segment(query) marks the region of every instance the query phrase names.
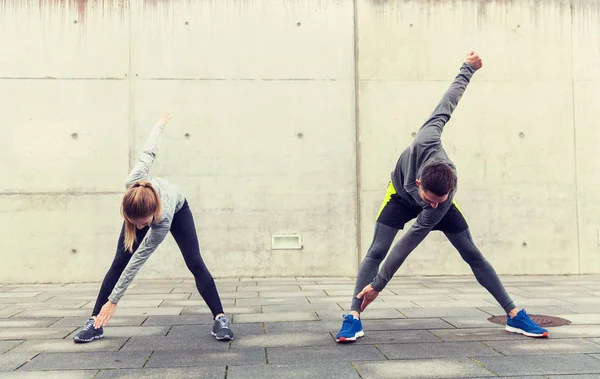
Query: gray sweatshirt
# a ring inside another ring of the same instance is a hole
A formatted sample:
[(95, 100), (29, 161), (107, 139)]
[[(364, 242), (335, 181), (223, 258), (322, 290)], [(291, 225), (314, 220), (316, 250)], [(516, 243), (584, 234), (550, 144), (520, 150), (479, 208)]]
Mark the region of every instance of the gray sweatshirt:
[(420, 129), (411, 145), (402, 153), (392, 174), (392, 182), (399, 196), (417, 208), (422, 208), (415, 221), (398, 242), (399, 246), (393, 250), (396, 254), (390, 254), (372, 283), (372, 287), (377, 291), (381, 291), (391, 279), (402, 263), (403, 259), (418, 246), (433, 228), (444, 216), (452, 204), (456, 190), (456, 186), (450, 193), (447, 201), (440, 204), (434, 209), (424, 203), (418, 193), (416, 179), (420, 177), (420, 171), (428, 162), (439, 161), (447, 163), (452, 169), (457, 180), (456, 168), (447, 155), (441, 143), (441, 135), (444, 127), (457, 105), (476, 70), (469, 63), (463, 63), (459, 73), (429, 118)]
[(164, 127), (158, 123), (154, 127), (135, 165), (125, 183), (127, 189), (131, 187), (136, 181), (143, 180), (151, 182), (154, 187), (157, 191), (161, 199), (162, 211), (160, 219), (150, 225), (150, 229), (143, 240), (137, 248), (115, 286), (109, 298), (111, 302), (116, 304), (123, 295), (135, 276), (142, 266), (164, 239), (170, 230), (171, 224), (175, 213), (181, 209), (185, 201), (185, 197), (181, 192), (178, 187), (161, 178), (151, 178), (149, 172), (155, 159), (158, 148), (158, 142)]

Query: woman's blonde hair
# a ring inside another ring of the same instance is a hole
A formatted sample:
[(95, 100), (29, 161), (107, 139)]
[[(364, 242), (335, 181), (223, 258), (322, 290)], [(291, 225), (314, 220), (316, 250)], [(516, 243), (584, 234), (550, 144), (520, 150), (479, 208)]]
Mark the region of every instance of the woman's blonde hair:
[(121, 207), (121, 214), (123, 215), (125, 223), (125, 235), (124, 246), (127, 252), (133, 253), (133, 245), (136, 239), (136, 226), (128, 220), (133, 219), (141, 219), (153, 216), (153, 223), (159, 223), (162, 209), (160, 198), (157, 191), (149, 181), (137, 181), (130, 187), (124, 195)]

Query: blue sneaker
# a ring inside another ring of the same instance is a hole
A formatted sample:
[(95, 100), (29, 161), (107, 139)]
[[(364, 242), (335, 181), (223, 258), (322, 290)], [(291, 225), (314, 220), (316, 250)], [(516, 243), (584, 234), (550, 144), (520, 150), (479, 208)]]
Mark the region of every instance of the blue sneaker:
[(365, 336), (364, 334), (361, 321), (353, 316), (352, 314), (348, 314), (343, 316), (344, 320), (340, 332), (336, 336), (336, 342), (354, 342), (357, 338)]
[(505, 330), (508, 332), (519, 333), (529, 337), (548, 337), (548, 331), (535, 323), (527, 314), (523, 308), (514, 318), (510, 318), (510, 316), (507, 316), (507, 322)]

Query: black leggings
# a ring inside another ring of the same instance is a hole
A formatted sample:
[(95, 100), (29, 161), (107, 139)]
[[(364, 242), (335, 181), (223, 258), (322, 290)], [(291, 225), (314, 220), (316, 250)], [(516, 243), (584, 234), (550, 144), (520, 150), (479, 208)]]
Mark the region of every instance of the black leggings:
[[(187, 266), (194, 276), (197, 289), (214, 316), (223, 312), (221, 301), (214, 281), (209, 271), (201, 258), (199, 245), (193, 216), (186, 200), (182, 208), (174, 216), (170, 231), (180, 249)], [(127, 265), (133, 253), (127, 252), (124, 247), (124, 225), (123, 225), (117, 246), (116, 254), (112, 264), (103, 281), (92, 315), (97, 316), (102, 308)], [(136, 240), (133, 247), (134, 253), (150, 227), (146, 228), (136, 230)]]

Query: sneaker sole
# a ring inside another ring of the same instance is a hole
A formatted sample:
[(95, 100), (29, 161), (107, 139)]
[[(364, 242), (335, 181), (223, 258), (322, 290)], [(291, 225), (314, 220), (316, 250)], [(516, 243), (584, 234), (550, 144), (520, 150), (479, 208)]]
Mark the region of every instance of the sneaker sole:
[(215, 333), (211, 331), (211, 335), (216, 339), (220, 341), (226, 341), (233, 340), (233, 337), (228, 336), (218, 337)]
[(103, 338), (103, 334), (101, 335), (92, 337), (91, 339), (83, 340), (85, 339), (75, 338), (73, 339), (75, 343), (86, 343), (91, 342), (96, 339), (100, 339)]
[(336, 339), (336, 342), (341, 343), (355, 342), (357, 339), (364, 336), (364, 331), (362, 330), (358, 332), (356, 332), (354, 337), (350, 337), (346, 338), (347, 337), (341, 337), (338, 339)]
[(529, 333), (521, 329), (513, 327), (507, 326), (506, 325), (505, 330), (510, 333), (516, 333), (524, 335), (529, 337), (540, 338), (547, 338), (548, 336), (548, 332), (545, 332), (541, 334), (537, 334)]

